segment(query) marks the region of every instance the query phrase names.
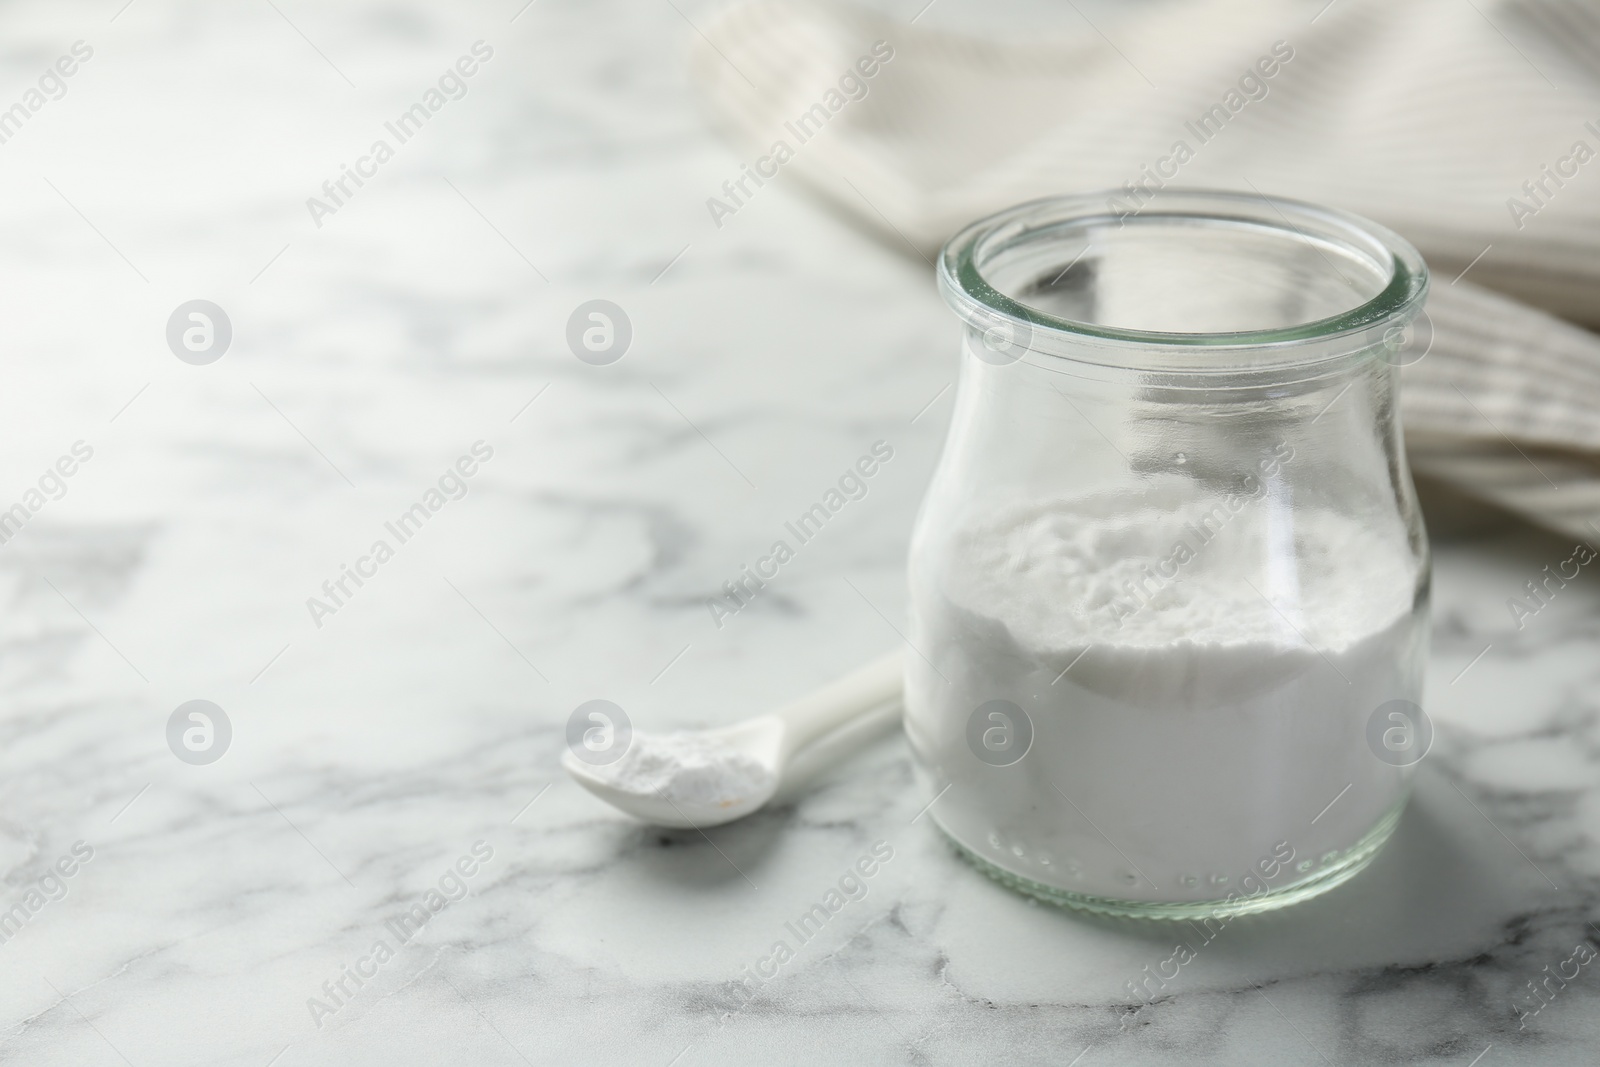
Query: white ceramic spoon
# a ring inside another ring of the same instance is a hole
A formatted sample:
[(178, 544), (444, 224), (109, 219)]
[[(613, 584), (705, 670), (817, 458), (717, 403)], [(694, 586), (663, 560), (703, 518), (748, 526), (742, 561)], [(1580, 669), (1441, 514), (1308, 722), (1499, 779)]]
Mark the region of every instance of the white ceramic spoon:
[[(591, 766), (568, 752), (563, 754), (563, 766), (578, 783), (609, 804), (647, 823), (674, 828), (703, 828), (723, 824), (751, 814), (767, 803), (779, 788), (794, 754), (835, 730), (900, 700), (902, 685), (902, 657), (898, 650), (874, 661), (806, 697), (770, 713), (727, 727), (695, 732), (695, 738), (720, 743), (755, 761), (766, 772), (745, 794), (709, 803), (671, 796), (657, 789), (638, 791), (621, 787), (608, 766)], [(634, 733), (630, 745), (650, 745), (650, 735)]]

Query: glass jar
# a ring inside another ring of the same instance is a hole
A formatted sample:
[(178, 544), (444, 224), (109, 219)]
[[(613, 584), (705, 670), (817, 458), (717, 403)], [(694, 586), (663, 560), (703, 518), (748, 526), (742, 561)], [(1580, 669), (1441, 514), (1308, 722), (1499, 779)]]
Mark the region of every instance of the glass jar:
[(1053, 902), (1124, 915), (1177, 918), (1261, 911), (1325, 892), (1365, 867), (1394, 828), (1430, 734), (1419, 704), (1428, 637), (1429, 553), (1398, 423), (1398, 373), (1428, 282), (1421, 256), (1395, 233), (1343, 212), (1259, 196), (1167, 190), (1137, 213), (1111, 210), (1106, 194), (1030, 202), (974, 224), (948, 243), (937, 266), (941, 292), (965, 325), (958, 392), (947, 442), (916, 523), (910, 556), (911, 623), (905, 722), (934, 822), (975, 865), (1009, 885)]

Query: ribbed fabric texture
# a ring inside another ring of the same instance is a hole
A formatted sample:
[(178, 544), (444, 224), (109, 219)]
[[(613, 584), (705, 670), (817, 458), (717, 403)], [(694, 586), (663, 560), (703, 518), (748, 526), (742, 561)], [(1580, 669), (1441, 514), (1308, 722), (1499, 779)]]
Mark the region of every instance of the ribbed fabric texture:
[[(792, 152), (779, 179), (800, 178), (885, 237), (931, 259), (947, 236), (972, 220), (1024, 199), (1096, 189), (1122, 189), (1118, 210), (1137, 207), (1166, 184), (1254, 191), (1343, 207), (1391, 226), (1418, 246), (1433, 270), (1431, 350), (1404, 370), (1403, 415), (1412, 465), (1421, 473), (1573, 536), (1600, 539), (1600, 339), (1582, 326), (1600, 326), (1600, 8), (1580, 0), (1333, 0), (1207, 0), (1155, 10), (1058, 40), (1004, 44), (930, 30), (852, 8), (780, 0), (736, 6), (702, 28), (692, 72), (717, 114), (754, 160), (782, 140)], [(879, 40), (894, 52), (842, 107), (813, 111)]]

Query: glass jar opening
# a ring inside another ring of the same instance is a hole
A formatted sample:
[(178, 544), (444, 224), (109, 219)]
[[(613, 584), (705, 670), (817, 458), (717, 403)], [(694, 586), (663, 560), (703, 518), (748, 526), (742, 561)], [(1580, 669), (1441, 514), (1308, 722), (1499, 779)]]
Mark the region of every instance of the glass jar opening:
[(1001, 328), (1027, 350), (1085, 358), (1098, 362), (1137, 363), (1177, 359), (1197, 348), (1249, 350), (1250, 365), (1285, 357), (1293, 363), (1369, 346), (1387, 330), (1410, 321), (1428, 288), (1426, 266), (1414, 248), (1395, 233), (1354, 215), (1299, 202), (1240, 193), (1165, 190), (1137, 211), (1125, 208), (1126, 194), (1113, 192), (1047, 199), (1023, 204), (969, 226), (946, 245), (939, 264), (940, 289), (960, 316), (982, 332)]

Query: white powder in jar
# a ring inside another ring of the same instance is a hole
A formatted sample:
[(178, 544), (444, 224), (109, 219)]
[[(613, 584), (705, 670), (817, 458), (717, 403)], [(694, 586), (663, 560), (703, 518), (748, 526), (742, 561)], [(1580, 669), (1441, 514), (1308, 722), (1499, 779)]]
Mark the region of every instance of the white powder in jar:
[[(1366, 720), (1386, 700), (1418, 697), (1426, 621), (1414, 608), (1420, 574), (1400, 528), (1376, 531), (1335, 512), (1281, 508), (1272, 498), (1196, 499), (1192, 486), (1165, 482), (1136, 497), (1125, 494), (1011, 504), (963, 524), (951, 537), (941, 582), (914, 577), (914, 641), (939, 672), (913, 658), (907, 693), (907, 731), (924, 771), (954, 787), (931, 812), (956, 840), (1001, 868), (1060, 889), (1119, 900), (1196, 901), (1220, 898), (1282, 841), (1295, 850), (1284, 885), (1336, 860), (1404, 796), (1408, 773), (1377, 760), (1366, 744)], [(1009, 700), (1028, 713), (1033, 745), (1021, 762), (998, 768), (973, 758), (966, 728), (974, 710), (992, 700)]]
[(666, 734), (633, 733), (627, 752), (613, 764), (595, 768), (593, 773), (615, 789), (641, 796), (692, 805), (729, 806), (771, 790), (772, 774), (759, 760), (709, 734), (693, 732)]

